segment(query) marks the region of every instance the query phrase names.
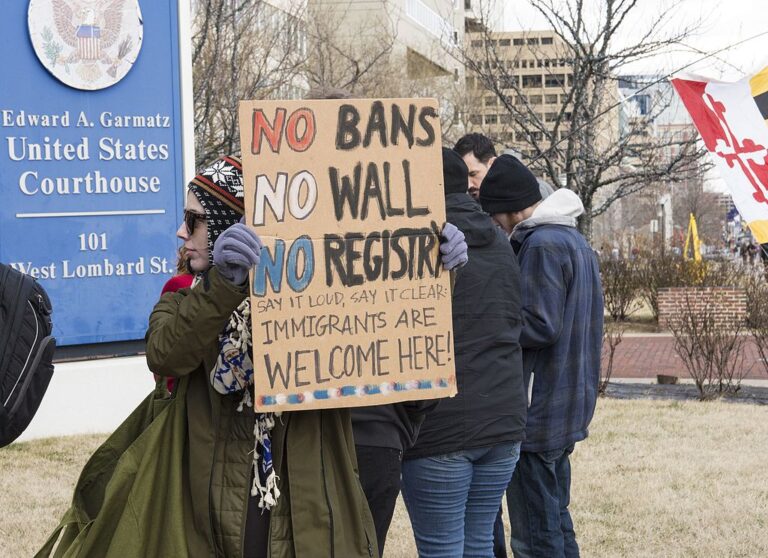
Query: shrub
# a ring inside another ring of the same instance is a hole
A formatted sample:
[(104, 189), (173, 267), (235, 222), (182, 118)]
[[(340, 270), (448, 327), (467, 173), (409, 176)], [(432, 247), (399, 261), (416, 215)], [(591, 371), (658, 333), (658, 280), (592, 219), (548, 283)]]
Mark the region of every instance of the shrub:
[(746, 324), (742, 320), (726, 319), (717, 315), (717, 301), (707, 305), (696, 305), (692, 299), (693, 294), (687, 293), (683, 302), (679, 304), (676, 314), (670, 318), (668, 325), (675, 339), (675, 351), (681, 357), (689, 374), (694, 381), (702, 400), (712, 399), (723, 395), (736, 393), (739, 389), (741, 381), (746, 374), (744, 347), (747, 338), (741, 334)]
[(604, 327), (601, 359), (600, 378), (598, 388), (598, 394), (604, 395), (606, 391), (611, 378), (615, 354), (617, 347), (622, 341), (626, 325), (618, 321), (606, 320)]
[(600, 269), (605, 309), (614, 321), (624, 321), (631, 314), (639, 309), (641, 305), (639, 297), (641, 288), (637, 271), (637, 265), (634, 261), (622, 259), (622, 260), (603, 259), (600, 264)]
[(757, 348), (763, 368), (768, 374), (768, 285), (764, 276), (760, 273), (750, 273), (745, 280), (745, 289), (747, 297), (747, 327)]
[(643, 256), (636, 267), (638, 279), (641, 285), (640, 292), (642, 298), (650, 307), (654, 320), (658, 321), (659, 312), (658, 295), (659, 289), (674, 286), (680, 283), (681, 259), (670, 255)]

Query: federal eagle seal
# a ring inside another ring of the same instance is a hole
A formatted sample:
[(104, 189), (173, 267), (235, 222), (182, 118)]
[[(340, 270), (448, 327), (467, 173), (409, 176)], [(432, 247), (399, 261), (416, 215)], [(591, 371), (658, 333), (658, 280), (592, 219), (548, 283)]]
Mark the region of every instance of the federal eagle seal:
[(106, 88), (120, 81), (130, 70), (135, 62), (141, 48), (143, 37), (143, 23), (138, 0), (31, 0), (28, 9), (28, 25), (30, 37), (36, 55), (45, 68), (56, 78), (70, 87), (85, 90), (96, 90)]

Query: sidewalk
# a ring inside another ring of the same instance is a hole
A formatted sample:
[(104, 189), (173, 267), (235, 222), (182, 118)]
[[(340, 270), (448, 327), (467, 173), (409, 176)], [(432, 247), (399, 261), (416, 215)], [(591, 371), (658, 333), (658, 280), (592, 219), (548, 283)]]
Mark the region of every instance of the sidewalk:
[[(145, 356), (134, 356), (107, 359), (60, 363), (56, 364), (53, 378), (39, 410), (31, 424), (17, 441), (54, 436), (112, 432), (150, 392), (154, 386), (154, 380), (146, 365)], [(617, 383), (655, 383), (656, 374), (676, 375), (684, 382), (689, 376), (681, 360), (674, 351), (674, 338), (669, 334), (626, 334), (616, 351), (611, 382)], [(746, 376), (745, 385), (765, 386), (768, 382), (768, 376), (761, 365), (756, 347), (750, 338), (745, 349), (745, 365), (751, 368)]]
[(61, 363), (55, 364), (53, 377), (39, 409), (30, 425), (17, 441), (46, 437), (79, 434), (112, 432), (154, 388), (154, 379), (147, 367), (145, 356), (134, 356), (108, 359)]
[[(657, 374), (675, 375), (681, 378), (687, 378), (688, 374), (683, 362), (674, 350), (674, 337), (670, 334), (625, 334), (615, 351), (612, 378), (655, 378)], [(751, 338), (749, 338), (744, 349), (745, 358), (744, 365), (748, 372), (744, 378), (767, 381), (768, 377), (761, 362), (758, 351)]]

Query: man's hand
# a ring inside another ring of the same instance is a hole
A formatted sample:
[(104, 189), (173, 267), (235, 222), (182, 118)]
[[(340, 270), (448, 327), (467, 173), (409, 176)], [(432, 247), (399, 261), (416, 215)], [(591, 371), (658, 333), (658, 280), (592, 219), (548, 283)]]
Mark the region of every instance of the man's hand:
[(223, 277), (237, 285), (245, 284), (250, 269), (259, 264), (262, 244), (257, 234), (242, 223), (236, 223), (223, 232), (215, 242), (213, 252), (214, 263)]
[(468, 248), (466, 243), (464, 234), (454, 225), (450, 223), (446, 223), (443, 228), (441, 235), (440, 251), (442, 255), (443, 266), (445, 270), (450, 271), (466, 264), (468, 260)]

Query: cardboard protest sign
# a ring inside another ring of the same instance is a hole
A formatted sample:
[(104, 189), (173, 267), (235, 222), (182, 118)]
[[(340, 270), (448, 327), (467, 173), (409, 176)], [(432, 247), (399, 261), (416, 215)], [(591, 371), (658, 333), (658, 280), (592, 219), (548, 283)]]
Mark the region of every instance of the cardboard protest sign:
[(246, 222), (264, 241), (260, 265), (251, 272), (251, 291), (256, 408), (263, 411), (295, 410), (373, 405), (400, 401), (446, 397), (456, 394), (449, 274), (442, 269), (439, 257), (439, 234), (445, 220), (439, 121), (435, 99), (344, 100), (240, 102), (239, 116), (244, 170)]

